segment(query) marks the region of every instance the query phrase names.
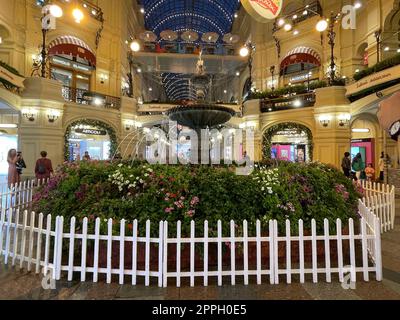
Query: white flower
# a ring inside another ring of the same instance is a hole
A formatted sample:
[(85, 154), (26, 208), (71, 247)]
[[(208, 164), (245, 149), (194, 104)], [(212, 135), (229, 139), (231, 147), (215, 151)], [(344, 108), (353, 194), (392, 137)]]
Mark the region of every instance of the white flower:
[(118, 167), (122, 167), (123, 165), (124, 164), (119, 164)]

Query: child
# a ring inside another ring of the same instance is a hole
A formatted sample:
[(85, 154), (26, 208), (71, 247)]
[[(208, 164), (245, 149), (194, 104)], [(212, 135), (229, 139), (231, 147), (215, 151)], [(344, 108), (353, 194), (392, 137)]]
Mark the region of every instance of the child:
[(368, 181), (372, 181), (374, 176), (375, 172), (374, 168), (372, 167), (372, 163), (369, 163), (367, 169), (366, 167), (365, 171), (367, 178)]

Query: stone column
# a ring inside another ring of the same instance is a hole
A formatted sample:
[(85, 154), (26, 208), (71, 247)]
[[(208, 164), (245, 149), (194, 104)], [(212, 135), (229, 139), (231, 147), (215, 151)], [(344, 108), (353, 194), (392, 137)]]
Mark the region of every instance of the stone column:
[[(260, 100), (249, 100), (244, 105), (244, 114), (242, 127), (244, 131), (243, 134), (243, 151), (247, 151), (249, 157), (256, 162), (262, 160), (262, 134), (260, 130)], [(253, 135), (254, 137), (254, 143), (250, 144), (246, 141), (246, 129), (254, 129)], [(252, 150), (246, 150), (248, 146), (254, 149)]]
[[(137, 143), (140, 141), (141, 135), (141, 124), (138, 118), (137, 105), (137, 101), (135, 98), (125, 97), (121, 97), (121, 130), (120, 141), (120, 146), (119, 151), (124, 159), (128, 158), (130, 155), (135, 156)], [(139, 153), (142, 150), (138, 150)]]
[[(62, 96), (62, 85), (58, 82), (53, 80), (35, 77), (37, 78), (28, 78), (24, 81), (25, 89), (22, 95), (21, 106), (21, 113), (19, 131), (19, 145), (28, 168), (24, 172), (24, 176), (29, 177), (33, 177), (36, 160), (40, 157), (40, 152), (45, 150), (48, 154), (48, 158), (52, 160), (54, 169), (64, 162), (64, 134), (63, 126), (64, 100)], [(32, 113), (33, 117), (28, 119), (27, 113)], [(50, 114), (56, 115), (56, 119), (53, 120)]]
[(350, 152), (351, 140), (351, 130), (349, 124), (342, 126), (340, 124), (341, 115), (350, 114), (350, 103), (345, 96), (346, 91), (346, 87), (328, 87), (326, 88), (317, 89), (316, 94), (316, 103), (314, 107), (314, 116), (316, 124), (314, 138), (314, 159), (326, 164), (330, 164), (340, 169), (342, 159), (346, 151)]

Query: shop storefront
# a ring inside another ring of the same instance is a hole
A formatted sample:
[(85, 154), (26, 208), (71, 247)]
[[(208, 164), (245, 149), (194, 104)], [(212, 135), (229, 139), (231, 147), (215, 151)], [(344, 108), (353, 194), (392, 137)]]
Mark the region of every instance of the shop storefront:
[(269, 159), (294, 162), (309, 162), (313, 160), (313, 136), (311, 130), (302, 124), (287, 122), (289, 123), (281, 123), (268, 128), (263, 134), (263, 155), (264, 159)]
[(279, 131), (272, 137), (271, 158), (284, 161), (297, 162), (306, 162), (310, 160), (309, 150), (308, 146), (309, 144), (307, 134), (303, 131), (294, 130), (290, 129)]
[(351, 156), (352, 160), (359, 152), (362, 156), (362, 158), (366, 165), (370, 164), (370, 162), (375, 169), (375, 139), (368, 138), (370, 139), (353, 139), (351, 142)]
[(71, 128), (71, 132), (68, 138), (69, 157), (68, 160), (73, 161), (81, 160), (87, 151), (92, 160), (106, 160), (110, 159), (110, 137), (106, 130), (100, 127), (93, 126), (87, 125), (77, 125)]
[(292, 85), (296, 85), (300, 84), (309, 85), (314, 82), (319, 80), (319, 69), (321, 65), (321, 60), (319, 54), (313, 50), (309, 48), (303, 47), (298, 47), (293, 50), (287, 53), (286, 57), (282, 61), (280, 65), (280, 74), (283, 79), (284, 86)]
[(95, 56), (89, 47), (84, 42), (77, 38), (70, 36), (64, 36), (56, 39), (50, 43), (49, 48), (51, 78), (60, 81), (64, 86), (89, 91), (90, 89), (91, 77), (92, 73), (95, 69), (96, 64), (96, 60)]

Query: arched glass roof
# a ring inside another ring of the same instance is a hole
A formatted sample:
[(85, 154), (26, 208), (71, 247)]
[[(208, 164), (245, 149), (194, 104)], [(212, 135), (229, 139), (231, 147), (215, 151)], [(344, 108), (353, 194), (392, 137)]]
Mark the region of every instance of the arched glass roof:
[(141, 2), (145, 11), (145, 28), (154, 32), (159, 36), (162, 31), (167, 30), (173, 30), (179, 32), (190, 30), (197, 31), (200, 35), (207, 32), (215, 32), (221, 35), (231, 32), (234, 16), (240, 5), (240, 0), (142, 0)]

